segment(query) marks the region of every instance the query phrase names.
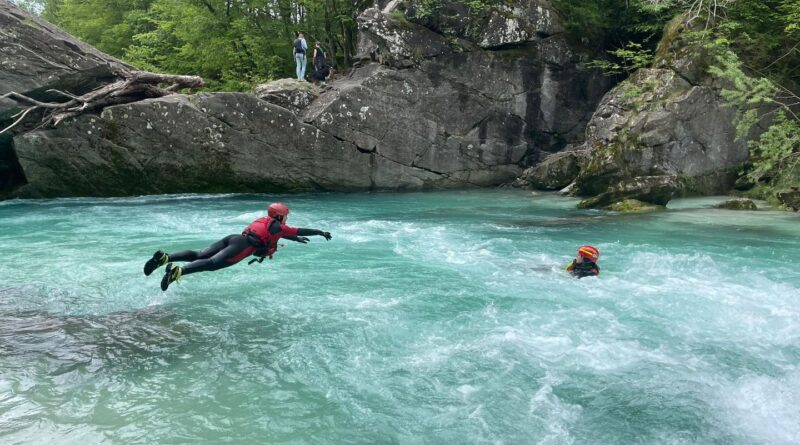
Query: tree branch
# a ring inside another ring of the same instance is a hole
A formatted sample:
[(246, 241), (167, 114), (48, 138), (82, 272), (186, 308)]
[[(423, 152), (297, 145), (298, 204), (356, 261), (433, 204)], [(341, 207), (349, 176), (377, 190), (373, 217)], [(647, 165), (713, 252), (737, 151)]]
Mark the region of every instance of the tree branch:
[[(99, 110), (111, 105), (115, 105), (133, 102), (147, 98), (155, 98), (169, 95), (182, 88), (196, 88), (204, 85), (203, 79), (198, 76), (171, 75), (139, 71), (121, 71), (116, 73), (119, 78), (113, 82), (79, 96), (71, 93), (53, 89), (47, 91), (67, 97), (69, 100), (65, 102), (42, 102), (22, 94), (13, 91), (0, 96), (0, 99), (11, 99), (21, 103), (32, 105), (13, 117), (21, 116), (9, 126), (2, 130), (0, 134), (5, 133), (20, 124), (31, 111), (38, 109), (47, 110), (42, 117), (40, 127), (51, 123), (56, 125), (65, 119), (89, 111)], [(161, 88), (158, 84), (170, 84), (168, 88)]]

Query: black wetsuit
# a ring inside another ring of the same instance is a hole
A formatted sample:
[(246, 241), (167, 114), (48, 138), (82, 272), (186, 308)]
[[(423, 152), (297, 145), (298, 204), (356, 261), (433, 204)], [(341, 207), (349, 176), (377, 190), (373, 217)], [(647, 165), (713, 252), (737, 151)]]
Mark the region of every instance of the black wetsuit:
[(574, 259), (567, 267), (566, 270), (578, 278), (581, 278), (589, 276), (598, 276), (600, 272), (599, 266), (595, 263), (585, 259), (581, 263), (577, 263)]
[[(263, 249), (258, 240), (244, 234), (238, 234), (227, 236), (200, 251), (193, 251), (189, 250), (169, 254), (169, 261), (178, 261), (191, 262), (182, 267), (182, 275), (200, 272), (217, 270), (234, 265), (251, 254), (259, 256)], [(284, 236), (283, 239), (304, 243), (308, 241), (304, 236), (315, 235), (322, 235), (326, 232), (315, 229), (307, 229), (299, 228), (296, 236)], [(274, 220), (268, 229), (273, 235), (281, 232), (281, 226), (278, 220)]]
[(212, 271), (227, 267), (237, 263), (252, 253), (254, 249), (247, 237), (240, 234), (227, 236), (200, 251), (196, 251), (188, 250), (169, 254), (170, 261), (182, 261), (190, 263), (182, 267), (182, 275), (205, 271)]

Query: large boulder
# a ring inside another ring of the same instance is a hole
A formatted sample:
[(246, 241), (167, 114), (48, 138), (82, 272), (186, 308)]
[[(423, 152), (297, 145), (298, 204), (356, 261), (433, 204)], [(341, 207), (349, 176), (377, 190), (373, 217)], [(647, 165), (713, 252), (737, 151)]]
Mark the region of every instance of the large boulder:
[[(44, 102), (65, 100), (64, 96), (54, 90), (76, 94), (88, 92), (114, 78), (114, 72), (125, 67), (123, 63), (83, 43), (43, 20), (29, 15), (7, 1), (0, 0), (0, 96), (15, 92)], [(13, 145), (13, 135), (25, 130), (21, 126), (0, 136), (0, 197), (26, 181), (17, 160)], [(13, 116), (22, 110), (16, 101), (0, 98), (0, 131), (15, 122)]]
[(585, 125), (610, 82), (599, 73), (583, 69), (580, 62), (592, 56), (570, 46), (546, 3), (529, 0), (514, 0), (513, 14), (487, 15), (493, 24), (505, 17), (517, 25), (527, 20), (524, 31), (494, 36), (491, 45), (474, 40), (485, 34), (453, 37), (409, 20), (404, 14), (370, 9), (359, 18), (361, 66), (335, 82), (324, 93), (290, 79), (261, 86), (255, 95), (226, 93), (171, 96), (107, 108), (99, 114), (86, 114), (57, 126), (15, 136), (13, 146), (26, 183), (11, 196), (123, 195), (140, 193), (305, 190), (409, 190), (499, 185), (514, 179), (541, 152), (555, 152), (568, 144), (581, 142)]
[(17, 196), (28, 197), (64, 196), (108, 196), (189, 192), (235, 192), (337, 190), (360, 190), (370, 187), (371, 160), (349, 143), (341, 141), (302, 122), (289, 110), (263, 101), (250, 94), (236, 93), (203, 93), (189, 96), (177, 95), (106, 108), (100, 115), (86, 115), (64, 122), (55, 129), (28, 133), (16, 138), (15, 147), (28, 182), (17, 191)]
[(602, 208), (611, 207), (613, 204), (627, 200), (636, 200), (642, 202), (664, 206), (673, 198), (680, 193), (681, 185), (675, 176), (644, 176), (623, 180), (596, 196), (583, 200), (578, 204), (578, 208)]
[[(626, 197), (648, 201), (651, 191), (649, 183), (633, 181), (638, 177), (674, 177), (672, 194), (701, 195), (722, 194), (730, 190), (748, 157), (747, 138), (737, 138), (734, 110), (727, 106), (718, 86), (707, 72), (707, 58), (701, 46), (680, 43), (681, 22), (670, 23), (658, 53), (662, 57), (655, 62), (656, 68), (638, 70), (627, 80), (606, 94), (587, 127), (584, 148), (591, 151), (591, 157), (577, 179), (574, 191), (583, 196), (606, 194), (609, 188), (618, 189), (625, 182)], [(639, 182), (644, 186), (640, 194), (629, 188)]]
[[(610, 86), (610, 81), (598, 72), (584, 69), (581, 62), (592, 56), (571, 46), (564, 35), (550, 35), (533, 27), (516, 36), (512, 46), (499, 45), (491, 50), (481, 50), (477, 38), (464, 31), (449, 37), (412, 21), (414, 13), (394, 11), (387, 14), (371, 8), (358, 17), (362, 36), (359, 53), (363, 59), (378, 63), (359, 68), (346, 82), (338, 82), (336, 98), (322, 96), (305, 115), (316, 123), (327, 112), (334, 131), (348, 131), (341, 124), (374, 137), (399, 126), (408, 130), (404, 138), (396, 137), (392, 146), (400, 148), (412, 141), (420, 141), (414, 151), (425, 152), (432, 143), (440, 156), (447, 156), (441, 148), (449, 147), (472, 150), (495, 131), (506, 142), (493, 148), (494, 153), (505, 146), (506, 157), (515, 158), (519, 144), (526, 144), (526, 159), (537, 159), (539, 151), (556, 152), (568, 144), (582, 142), (584, 127), (601, 96)], [(536, 12), (549, 18), (540, 28), (556, 32), (560, 29), (552, 12)], [(518, 0), (511, 4), (544, 11), (547, 3)], [(374, 119), (363, 119), (352, 110), (369, 106)], [(513, 29), (515, 16), (509, 14), (507, 25)], [(339, 112), (343, 104), (351, 113)]]

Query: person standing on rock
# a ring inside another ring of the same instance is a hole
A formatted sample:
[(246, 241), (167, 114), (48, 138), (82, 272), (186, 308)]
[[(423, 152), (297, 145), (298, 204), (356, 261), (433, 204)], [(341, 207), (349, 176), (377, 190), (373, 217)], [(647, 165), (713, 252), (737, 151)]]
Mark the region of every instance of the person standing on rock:
[(303, 32), (298, 32), (297, 37), (293, 43), (293, 52), (296, 64), (296, 69), (297, 79), (302, 81), (305, 77), (305, 71), (307, 62), (306, 57), (307, 50), (308, 48)]
[[(268, 256), (271, 260), (278, 247), (278, 241), (282, 238), (305, 244), (309, 242), (308, 236), (319, 235), (331, 241), (331, 234), (320, 230), (289, 227), (285, 224), (289, 213), (288, 207), (281, 203), (272, 203), (268, 208), (268, 216), (259, 218), (246, 227), (242, 234), (235, 234), (227, 236), (200, 251), (182, 251), (170, 254), (157, 250), (144, 266), (144, 274), (148, 276), (159, 267), (166, 264), (166, 270), (161, 282), (161, 291), (166, 291), (169, 285), (186, 275), (197, 272), (214, 271), (234, 265), (252, 254), (259, 258), (251, 260), (260, 262)], [(183, 266), (175, 266), (172, 261), (190, 262)]]
[(326, 59), (326, 55), (324, 50), (321, 46), (321, 42), (317, 41), (314, 48), (313, 55), (313, 64), (316, 71), (320, 71), (325, 68), (327, 63)]

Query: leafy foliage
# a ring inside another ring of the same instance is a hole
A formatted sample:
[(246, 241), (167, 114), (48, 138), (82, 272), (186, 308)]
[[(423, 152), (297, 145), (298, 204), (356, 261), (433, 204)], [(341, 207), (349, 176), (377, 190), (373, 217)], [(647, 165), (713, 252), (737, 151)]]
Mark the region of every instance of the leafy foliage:
[(797, 0), (769, 1), (739, 0), (727, 12), (725, 19), (720, 21), (711, 34), (712, 38), (705, 44), (715, 59), (709, 70), (716, 77), (724, 80), (727, 86), (721, 92), (729, 105), (737, 110), (737, 132), (739, 137), (745, 137), (758, 122), (770, 122), (769, 127), (758, 139), (750, 142), (751, 167), (745, 174), (752, 182), (767, 181), (778, 175), (777, 170), (786, 167), (786, 160), (800, 155), (800, 117), (796, 111), (800, 103), (800, 96), (795, 92), (798, 85), (798, 76), (800, 36), (795, 32), (800, 15), (792, 16), (792, 12), (800, 14), (800, 4)]
[(650, 66), (653, 60), (653, 49), (644, 48), (641, 43), (629, 42), (621, 48), (609, 51), (607, 52), (614, 57), (611, 61), (606, 59), (595, 60), (589, 63), (590, 67), (600, 68), (606, 75), (614, 75), (628, 73)]
[(792, 158), (800, 154), (800, 123), (796, 120), (787, 118), (786, 113), (782, 111), (777, 113), (774, 121), (767, 131), (763, 133), (757, 141), (753, 141), (750, 145), (751, 159), (753, 167), (747, 174), (748, 178), (754, 182), (758, 182), (775, 174), (775, 170), (782, 167)]
[(255, 83), (281, 77), (290, 77), (294, 71), (292, 44), (297, 31), (304, 31), (310, 47), (319, 39), (331, 63), (347, 64), (351, 61), (357, 43), (356, 16), (373, 3), (368, 0), (38, 0), (18, 0), (33, 5), (27, 9), (41, 12), (42, 16), (72, 34), (110, 54), (123, 59), (139, 68), (151, 71), (201, 75), (213, 90), (247, 90)]

